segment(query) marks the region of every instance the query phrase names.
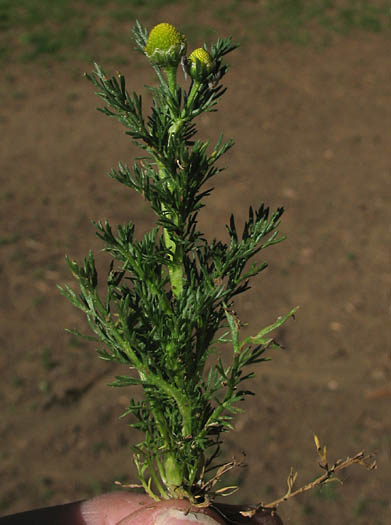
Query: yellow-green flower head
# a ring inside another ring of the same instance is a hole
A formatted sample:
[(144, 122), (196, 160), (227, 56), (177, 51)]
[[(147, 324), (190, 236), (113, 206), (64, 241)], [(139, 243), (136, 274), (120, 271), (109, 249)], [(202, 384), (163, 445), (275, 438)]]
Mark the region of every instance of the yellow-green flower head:
[(188, 58), (189, 73), (191, 77), (195, 80), (201, 81), (211, 71), (212, 65), (212, 60), (210, 55), (205, 49), (201, 48), (197, 48), (192, 52)]
[(187, 47), (187, 41), (185, 35), (181, 34), (174, 26), (168, 23), (160, 23), (153, 28), (149, 34), (149, 35), (145, 49), (145, 53), (152, 62), (162, 67), (173, 66), (178, 66), (182, 56), (185, 55)]

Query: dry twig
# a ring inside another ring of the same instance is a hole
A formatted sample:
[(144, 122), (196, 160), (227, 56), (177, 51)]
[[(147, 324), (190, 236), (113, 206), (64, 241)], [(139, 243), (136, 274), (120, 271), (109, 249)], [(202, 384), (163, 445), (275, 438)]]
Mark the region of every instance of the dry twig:
[(327, 456), (327, 446), (321, 447), (318, 437), (314, 434), (314, 440), (320, 460), (319, 467), (326, 471), (322, 475), (298, 489), (293, 491), (293, 487), (297, 477), (297, 473), (292, 468), (287, 480), (288, 485), (288, 489), (285, 495), (267, 504), (261, 503), (258, 504), (250, 510), (242, 511), (241, 514), (246, 517), (253, 517), (257, 511), (271, 509), (276, 510), (279, 504), (286, 501), (291, 498), (314, 488), (330, 482), (337, 481), (342, 483), (340, 479), (335, 476), (336, 473), (345, 469), (354, 464), (364, 465), (367, 469), (372, 470), (377, 468), (376, 460), (372, 454), (366, 454), (364, 450), (352, 457), (348, 457), (344, 460), (339, 459), (331, 466), (328, 465)]

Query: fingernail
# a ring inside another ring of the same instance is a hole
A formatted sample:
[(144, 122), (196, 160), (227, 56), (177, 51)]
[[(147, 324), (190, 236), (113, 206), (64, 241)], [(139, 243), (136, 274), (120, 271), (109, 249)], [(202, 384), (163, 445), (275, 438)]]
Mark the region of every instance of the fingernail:
[(219, 525), (219, 522), (207, 515), (203, 513), (186, 512), (173, 508), (164, 511), (155, 517), (154, 525), (188, 525), (194, 523), (205, 525)]

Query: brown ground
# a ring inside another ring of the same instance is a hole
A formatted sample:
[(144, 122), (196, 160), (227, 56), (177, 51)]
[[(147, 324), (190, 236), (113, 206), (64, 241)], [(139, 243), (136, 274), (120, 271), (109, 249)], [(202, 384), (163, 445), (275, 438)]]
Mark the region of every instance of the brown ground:
[[(329, 447), (331, 460), (353, 454), (363, 449), (376, 453), (379, 469), (372, 473), (355, 466), (342, 475), (345, 484), (294, 499), (279, 508), (286, 524), (386, 524), (390, 509), (391, 477), (390, 398), (390, 333), (386, 312), (390, 289), (390, 187), (389, 142), (390, 108), (389, 57), (387, 36), (360, 34), (337, 38), (330, 46), (320, 50), (292, 45), (242, 47), (231, 59), (232, 69), (227, 79), (229, 89), (217, 112), (200, 120), (201, 135), (216, 135), (221, 130), (237, 144), (224, 163), (230, 168), (215, 181), (216, 190), (201, 218), (201, 227), (209, 236), (224, 237), (224, 225), (232, 209), (243, 220), (249, 204), (286, 205), (281, 229), (289, 239), (266, 254), (270, 267), (236, 306), (252, 333), (295, 305), (302, 306), (295, 322), (290, 322), (279, 336), (288, 349), (274, 354), (272, 362), (260, 366), (253, 387), (259, 394), (247, 402), (248, 411), (237, 418), (236, 430), (227, 440), (227, 456), (246, 450), (249, 467), (234, 478), (244, 487), (232, 501), (269, 501), (283, 493), (291, 464), (299, 473), (299, 485), (319, 473), (311, 434), (315, 431)], [(1, 119), (1, 339), (0, 504), (3, 513), (79, 499), (110, 489), (114, 479), (131, 480), (134, 473), (127, 449), (132, 436), (125, 422), (117, 420), (127, 402), (127, 392), (106, 387), (115, 370), (95, 357), (93, 345), (81, 343), (63, 332), (65, 327), (84, 328), (84, 319), (57, 291), (56, 283), (72, 282), (64, 261), (65, 252), (79, 260), (92, 248), (97, 254), (101, 247), (89, 220), (108, 218), (112, 224), (134, 220), (140, 234), (151, 226), (152, 216), (141, 199), (104, 175), (119, 160), (131, 162), (136, 153), (117, 123), (95, 111), (98, 101), (80, 72), (90, 66), (72, 63), (49, 67), (8, 66), (3, 73)], [(151, 71), (137, 55), (133, 65), (122, 69), (132, 90), (141, 91), (145, 83), (152, 83)], [(106, 268), (108, 262), (100, 257), (100, 268)]]

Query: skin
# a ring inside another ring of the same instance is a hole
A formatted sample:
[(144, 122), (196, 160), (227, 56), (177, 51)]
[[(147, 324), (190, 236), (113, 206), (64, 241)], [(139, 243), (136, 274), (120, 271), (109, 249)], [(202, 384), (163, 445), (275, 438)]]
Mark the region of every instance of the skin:
[(218, 511), (209, 508), (189, 507), (189, 502), (182, 500), (176, 500), (156, 502), (146, 495), (116, 492), (98, 496), (92, 499), (68, 504), (25, 512), (0, 518), (0, 525), (194, 525), (220, 525), (234, 523), (245, 523), (249, 525), (284, 525), (278, 516), (258, 512), (252, 519), (244, 518), (239, 514), (239, 508), (231, 505), (218, 505)]

